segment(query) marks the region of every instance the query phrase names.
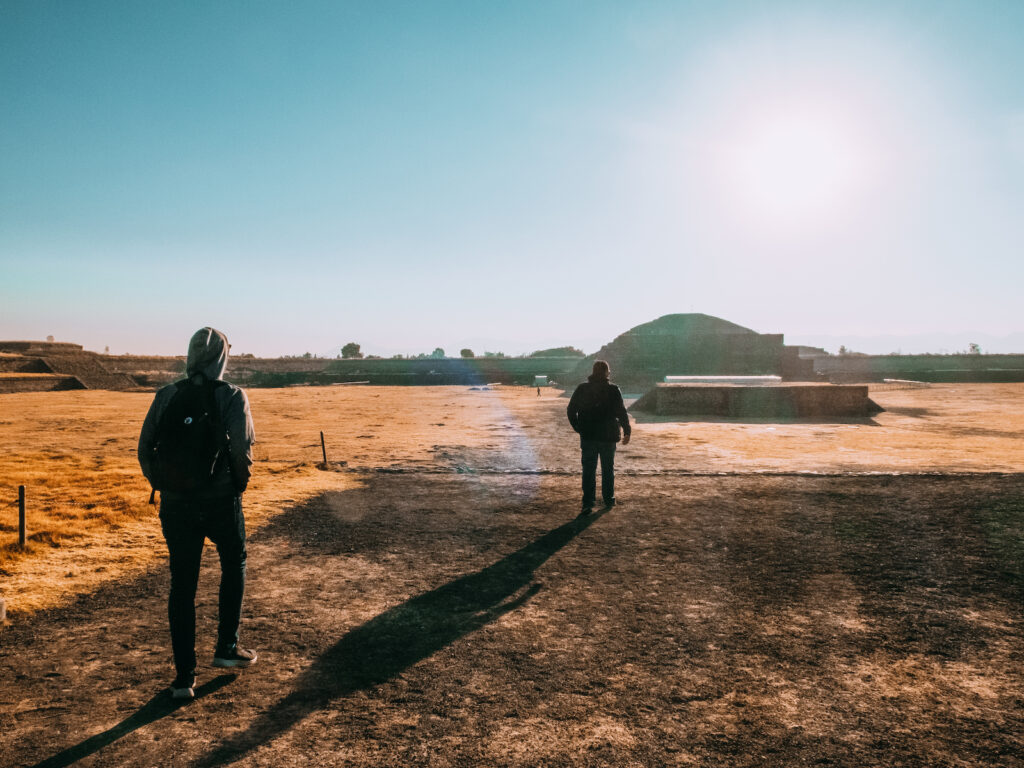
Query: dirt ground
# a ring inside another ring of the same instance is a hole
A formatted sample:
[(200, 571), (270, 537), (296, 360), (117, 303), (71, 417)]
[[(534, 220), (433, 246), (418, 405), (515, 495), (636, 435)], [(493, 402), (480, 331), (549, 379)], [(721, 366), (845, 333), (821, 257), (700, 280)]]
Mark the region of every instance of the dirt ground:
[[(81, 506), (65, 499), (119, 489), (140, 512), (93, 521), (90, 533), (7, 560), (0, 575), (12, 615), (0, 635), (0, 765), (259, 766), (409, 765), (454, 766), (791, 766), (1016, 766), (1024, 764), (1024, 448), (1024, 385), (961, 385), (872, 394), (888, 410), (873, 419), (835, 423), (673, 423), (641, 420), (619, 458), (618, 507), (577, 520), (577, 449), (564, 428), (564, 399), (530, 390), (331, 388), (250, 392), (260, 443), (250, 509), (250, 555), (243, 641), (261, 652), (257, 666), (237, 676), (201, 668), (197, 702), (174, 708), (165, 691), (171, 676), (166, 620), (167, 575), (159, 534), (131, 468), (134, 437), (150, 396), (84, 392), (5, 396), (0, 402), (0, 494), (33, 471), (39, 508), (72, 524)], [(217, 578), (216, 558), (208, 551), (198, 599), (201, 660), (212, 654)], [(330, 471), (317, 470), (320, 428), (327, 435)]]

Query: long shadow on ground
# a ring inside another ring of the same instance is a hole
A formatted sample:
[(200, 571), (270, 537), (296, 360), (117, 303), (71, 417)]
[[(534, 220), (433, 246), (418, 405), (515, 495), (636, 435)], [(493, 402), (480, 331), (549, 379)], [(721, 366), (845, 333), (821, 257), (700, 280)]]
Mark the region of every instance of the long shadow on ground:
[[(130, 733), (171, 714), (189, 702), (171, 699), (169, 690), (165, 688), (155, 695), (136, 712), (116, 725), (101, 733), (95, 735), (37, 764), (32, 768), (63, 768), (85, 758)], [(196, 700), (210, 694), (222, 688), (237, 678), (235, 674), (223, 674), (195, 688)]]
[(205, 755), (195, 764), (200, 767), (216, 766), (234, 762), (253, 750), (285, 733), (308, 715), (326, 706), (335, 699), (388, 681), (418, 662), (522, 605), (541, 589), (539, 584), (531, 583), (534, 571), (606, 512), (601, 512), (577, 519), (552, 530), (495, 563), (477, 572), (463, 576), (436, 589), (412, 598), (348, 632), (319, 658), (298, 680), (293, 691), (264, 712), (246, 731), (232, 738)]

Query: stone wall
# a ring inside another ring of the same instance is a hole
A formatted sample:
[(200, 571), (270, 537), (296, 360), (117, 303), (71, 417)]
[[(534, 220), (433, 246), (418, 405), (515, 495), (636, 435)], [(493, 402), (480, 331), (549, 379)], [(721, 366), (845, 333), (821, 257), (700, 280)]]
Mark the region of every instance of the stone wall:
[(867, 382), (880, 381), (887, 378), (935, 382), (1024, 382), (1024, 355), (1018, 354), (988, 355), (833, 355), (814, 358), (814, 373), (836, 382)]
[[(24, 341), (0, 341), (0, 375), (6, 380), (2, 392), (64, 389), (77, 388), (120, 390), (134, 389), (138, 386), (134, 379), (123, 373), (112, 372), (104, 366), (98, 353), (84, 351), (80, 345), (67, 343)], [(39, 374), (33, 377), (16, 374)]]
[(73, 376), (81, 382), (87, 389), (129, 390), (138, 387), (137, 383), (128, 374), (112, 372), (105, 368), (101, 361), (100, 356), (94, 353), (83, 352), (70, 354), (50, 355), (41, 358), (54, 373)]
[(52, 373), (52, 371), (41, 358), (33, 357), (28, 357), (21, 355), (0, 353), (0, 373)]
[(353, 377), (386, 377), (394, 379), (393, 383), (402, 383), (401, 379), (407, 379), (409, 383), (442, 383), (441, 379), (447, 379), (454, 383), (480, 384), (485, 383), (532, 384), (535, 376), (547, 376), (549, 380), (564, 383), (571, 381), (571, 374), (579, 362), (579, 357), (509, 358), (479, 358), (456, 358), (401, 360), (392, 359), (366, 360), (334, 360), (328, 366), (326, 372)]
[(35, 355), (75, 353), (84, 351), (82, 345), (64, 342), (53, 342), (29, 340), (0, 340), (0, 352), (7, 352), (20, 354)]
[(868, 397), (868, 387), (864, 385), (840, 385), (802, 383), (759, 386), (692, 384), (660, 384), (631, 406), (631, 410), (670, 416), (742, 418), (802, 418), (867, 417), (882, 410)]
[[(248, 358), (229, 358), (226, 379), (241, 386), (250, 387), (278, 387), (302, 385), (326, 385), (359, 382), (381, 385), (476, 385), (487, 383), (531, 384), (537, 375), (548, 376), (550, 381), (566, 383), (574, 381), (572, 373), (580, 358), (438, 358), (410, 359)], [(109, 370), (130, 375), (139, 385), (155, 388), (182, 378), (185, 371), (185, 357), (108, 356), (102, 359)]]
[(65, 376), (50, 374), (26, 374), (22, 375), (0, 375), (0, 394), (4, 394), (43, 391), (59, 391), (81, 389), (85, 388), (79, 380), (72, 376)]

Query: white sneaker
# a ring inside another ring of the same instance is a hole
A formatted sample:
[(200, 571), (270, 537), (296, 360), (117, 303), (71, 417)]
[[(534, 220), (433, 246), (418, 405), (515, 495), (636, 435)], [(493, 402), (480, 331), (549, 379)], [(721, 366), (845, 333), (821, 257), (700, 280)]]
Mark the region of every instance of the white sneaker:
[(195, 696), (194, 688), (196, 683), (195, 675), (177, 676), (171, 684), (170, 689), (172, 699), (182, 701), (193, 700)]

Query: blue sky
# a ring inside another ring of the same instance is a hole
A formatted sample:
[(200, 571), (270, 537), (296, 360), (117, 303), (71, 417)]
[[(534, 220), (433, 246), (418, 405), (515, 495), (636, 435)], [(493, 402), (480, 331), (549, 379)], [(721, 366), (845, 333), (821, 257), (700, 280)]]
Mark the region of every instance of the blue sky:
[(913, 350), (915, 344), (959, 348), (976, 339), (995, 352), (1020, 348), (1024, 241), (1024, 2), (753, 3), (613, 2), (27, 2), (2, 1), (0, 12), (0, 338), (60, 338), (118, 352), (181, 353), (193, 329), (210, 323), (226, 331), (236, 350), (266, 355), (328, 351), (352, 340), (379, 354), (430, 352), (436, 346), (517, 353), (570, 343), (592, 352), (625, 329), (668, 312), (706, 312), (793, 341), (837, 346), (847, 336), (869, 351)]

